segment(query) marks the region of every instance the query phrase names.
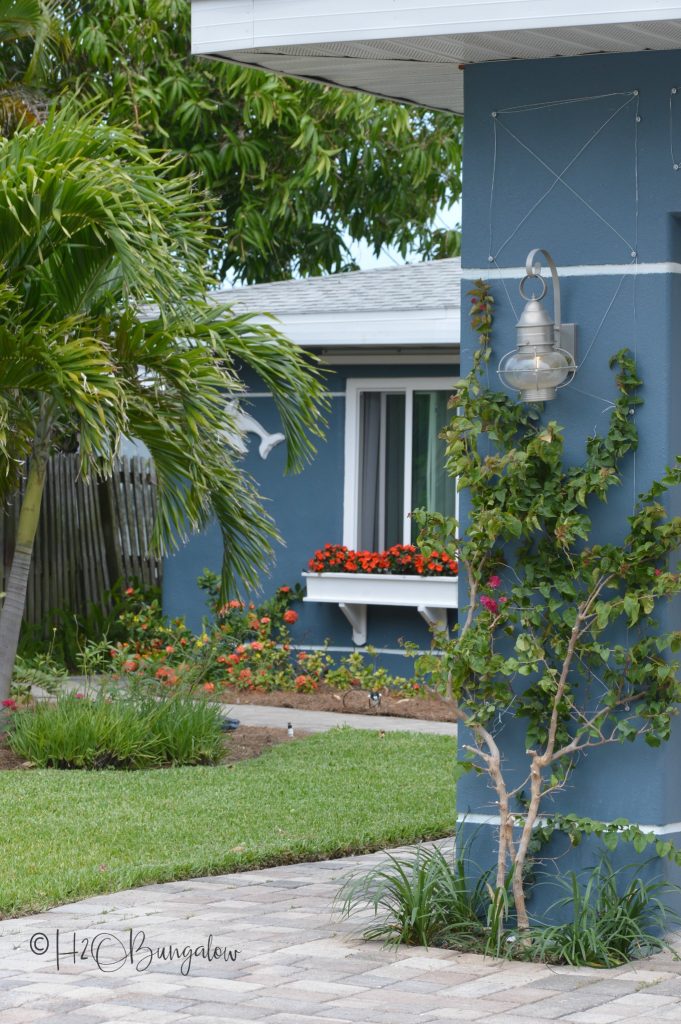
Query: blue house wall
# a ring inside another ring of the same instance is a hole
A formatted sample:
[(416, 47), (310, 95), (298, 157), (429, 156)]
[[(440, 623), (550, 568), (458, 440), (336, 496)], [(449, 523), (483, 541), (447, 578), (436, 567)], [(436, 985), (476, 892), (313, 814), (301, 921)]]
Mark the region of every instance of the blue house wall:
[[(579, 324), (578, 376), (545, 409), (566, 428), (566, 458), (581, 459), (587, 434), (605, 429), (615, 386), (608, 362), (612, 354), (624, 346), (635, 352), (643, 382), (643, 406), (637, 415), (641, 447), (627, 462), (623, 484), (595, 514), (596, 532), (611, 541), (623, 535), (635, 499), (681, 450), (681, 335), (681, 170), (673, 170), (672, 148), (681, 161), (681, 97), (670, 91), (681, 83), (681, 56), (675, 52), (650, 52), (535, 61), (509, 61), (467, 67), (462, 256), (464, 285), (481, 276), (490, 278), (496, 303), (493, 364), (516, 343), (514, 326), (523, 305), (517, 290), (528, 251), (539, 246), (551, 251), (561, 275), (563, 321)], [(654, 751), (642, 743), (596, 749), (582, 758), (567, 790), (556, 801), (557, 807), (606, 821), (621, 817), (664, 830), (667, 838), (681, 838), (681, 740), (678, 726), (669, 743)], [(496, 802), (485, 776), (466, 775), (458, 785), (459, 811), (470, 816), (496, 813)], [(503, 749), (512, 752), (505, 767), (518, 782), (526, 772), (522, 726), (509, 714), (498, 725), (504, 734)], [(462, 374), (468, 371), (476, 338), (462, 324)], [(668, 606), (668, 628), (681, 625), (678, 606)], [(679, 515), (681, 496), (673, 495), (669, 510)]]
[[(267, 508), (285, 543), (276, 546), (270, 574), (262, 579), (262, 597), (270, 596), (279, 586), (305, 582), (300, 578), (315, 550), (327, 543), (343, 543), (343, 518), (345, 399), (346, 381), (351, 378), (440, 377), (454, 381), (459, 367), (450, 364), (417, 366), (401, 363), (385, 365), (345, 365), (329, 371), (326, 381), (331, 400), (324, 440), (318, 441), (316, 458), (299, 474), (285, 475), (285, 444), (274, 448), (265, 462), (259, 457), (256, 439), (248, 434), (249, 450), (243, 461), (244, 468), (256, 481)], [(222, 541), (215, 523), (164, 561), (163, 606), (169, 616), (184, 616), (191, 628), (198, 629), (206, 609), (204, 597), (195, 582), (205, 567), (219, 572), (222, 555)], [(414, 608), (368, 608), (368, 643), (380, 652), (376, 661), (395, 674), (411, 676), (413, 663), (401, 653), (401, 640), (407, 640), (426, 650), (431, 645), (428, 629)], [(305, 647), (328, 644), (341, 655), (355, 649), (349, 624), (336, 605), (309, 602), (295, 606), (300, 618), (292, 630), (293, 642)], [(246, 404), (249, 411), (271, 433), (282, 428), (273, 400), (265, 395), (262, 383), (246, 375), (246, 384), (254, 396)]]

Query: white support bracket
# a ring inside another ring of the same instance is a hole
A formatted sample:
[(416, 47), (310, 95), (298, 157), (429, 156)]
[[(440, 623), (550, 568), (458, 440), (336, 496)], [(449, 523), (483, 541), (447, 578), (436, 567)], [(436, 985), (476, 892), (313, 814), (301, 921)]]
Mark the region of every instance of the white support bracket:
[(361, 646), (365, 645), (367, 640), (367, 606), (364, 604), (352, 604), (341, 602), (337, 605), (341, 611), (351, 625), (353, 633), (353, 641), (356, 645)]
[(439, 632), (447, 631), (448, 627), (447, 616), (447, 609), (443, 608), (435, 608), (424, 605), (417, 605), (418, 612), (429, 627)]

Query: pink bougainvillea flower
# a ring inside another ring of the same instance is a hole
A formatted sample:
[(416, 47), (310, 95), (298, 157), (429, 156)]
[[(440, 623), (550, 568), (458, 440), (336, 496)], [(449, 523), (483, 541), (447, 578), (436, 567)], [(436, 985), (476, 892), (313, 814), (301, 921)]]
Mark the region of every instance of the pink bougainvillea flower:
[(285, 611), (282, 618), (285, 623), (290, 624), (295, 623), (298, 619), (298, 613), (293, 610), (289, 610)]
[(499, 603), (502, 604), (506, 604), (508, 600), (508, 598), (504, 596), (499, 599)]
[(501, 585), (502, 581), (498, 575), (492, 575), (488, 581), (488, 586), (493, 589), (498, 589)]
[(81, 693), (82, 692), (78, 692), (74, 695), (76, 699), (85, 699), (85, 694)]
[(485, 595), (480, 598), (480, 603), (485, 609), (495, 615), (498, 611), (498, 606), (497, 602), (493, 599)]
[(655, 576), (657, 576), (661, 575), (662, 571), (660, 568), (655, 568), (654, 572)]

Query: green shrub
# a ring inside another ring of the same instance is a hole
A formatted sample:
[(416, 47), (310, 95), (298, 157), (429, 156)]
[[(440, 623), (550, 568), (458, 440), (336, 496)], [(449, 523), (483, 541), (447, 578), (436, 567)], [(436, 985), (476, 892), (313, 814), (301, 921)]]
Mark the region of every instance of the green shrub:
[(67, 607), (51, 608), (39, 623), (23, 622), (18, 652), (26, 664), (39, 665), (46, 653), (62, 672), (82, 672), (82, 651), (92, 643), (100, 644), (103, 636), (112, 644), (127, 641), (135, 614), (140, 615), (147, 606), (159, 607), (160, 589), (133, 580), (131, 584), (119, 579), (97, 601), (89, 603), (86, 610), (75, 611)]
[(213, 764), (220, 759), (223, 749), (222, 718), (218, 707), (202, 702), (177, 697), (163, 701), (118, 699), (101, 696), (94, 699), (72, 694), (62, 696), (54, 703), (16, 711), (8, 724), (8, 743), (13, 751), (38, 767), (99, 769), (106, 768), (147, 768), (165, 765)]

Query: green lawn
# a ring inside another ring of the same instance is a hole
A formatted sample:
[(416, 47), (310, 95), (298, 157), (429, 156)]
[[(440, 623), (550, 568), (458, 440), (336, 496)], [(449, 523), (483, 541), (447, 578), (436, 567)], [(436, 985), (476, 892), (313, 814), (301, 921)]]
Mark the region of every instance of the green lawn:
[(455, 740), (449, 737), (390, 732), (382, 739), (378, 733), (343, 729), (278, 746), (260, 758), (227, 767), (194, 767), (132, 772), (35, 770), (0, 773), (0, 795), (5, 810), (0, 836), (0, 916), (28, 913), (95, 894), (156, 882), (359, 852), (452, 833), (455, 812)]

